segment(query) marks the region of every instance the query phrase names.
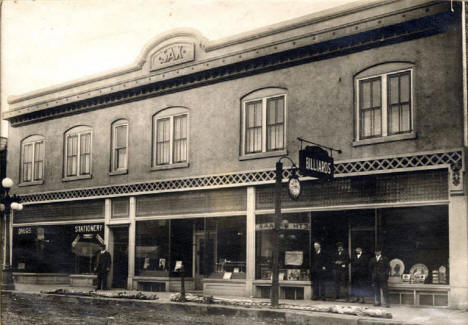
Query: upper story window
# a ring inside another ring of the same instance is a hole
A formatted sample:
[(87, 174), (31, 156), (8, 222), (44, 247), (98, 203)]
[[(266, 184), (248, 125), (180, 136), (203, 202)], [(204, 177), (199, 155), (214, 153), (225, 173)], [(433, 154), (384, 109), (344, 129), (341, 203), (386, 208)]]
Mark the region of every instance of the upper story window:
[(44, 136), (35, 135), (27, 138), (22, 141), (21, 146), (21, 172), (20, 170), (21, 183), (22, 185), (33, 184), (38, 184), (43, 182), (44, 176), (44, 153), (45, 145)]
[(275, 88), (267, 88), (252, 93), (242, 99), (242, 121), (241, 158), (257, 158), (279, 154), (283, 154), (286, 148), (286, 107), (287, 97), (285, 89)]
[(189, 143), (188, 132), (189, 128), (188, 119), (189, 114), (187, 108), (178, 107), (166, 109), (154, 115), (153, 120), (154, 133), (153, 146), (153, 169), (160, 169), (180, 167), (184, 167), (188, 166), (188, 149)]
[(92, 139), (92, 128), (85, 126), (79, 126), (71, 129), (65, 133), (64, 145), (65, 149), (65, 165), (64, 169), (65, 179), (86, 178), (91, 177)]
[(126, 172), (128, 167), (128, 121), (124, 119), (115, 121), (112, 125), (112, 135), (111, 144), (112, 148), (111, 159), (111, 173), (115, 173)]
[[(356, 96), (357, 100), (356, 117), (356, 126), (357, 142), (363, 142), (364, 144), (415, 138), (413, 116), (414, 105), (413, 102), (413, 68), (407, 64), (399, 63), (386, 64), (371, 68), (356, 79)], [(392, 68), (392, 70), (385, 70)]]

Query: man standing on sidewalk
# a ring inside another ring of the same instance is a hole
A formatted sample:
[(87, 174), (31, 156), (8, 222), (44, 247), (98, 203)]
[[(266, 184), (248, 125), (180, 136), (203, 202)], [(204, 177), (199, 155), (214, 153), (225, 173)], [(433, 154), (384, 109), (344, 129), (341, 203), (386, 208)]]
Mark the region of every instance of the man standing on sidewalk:
[(388, 283), (387, 283), (389, 275), (389, 262), (387, 258), (381, 255), (383, 249), (379, 248), (375, 248), (375, 256), (371, 258), (369, 265), (370, 270), (371, 274), (372, 284), (374, 291), (375, 301), (374, 306), (381, 306), (381, 291), (384, 298), (386, 308), (390, 307), (389, 303), (388, 292)]
[(313, 295), (312, 299), (315, 300), (320, 299), (325, 300), (325, 277), (327, 269), (327, 259), (325, 254), (322, 250), (320, 243), (316, 241), (314, 244), (314, 249), (311, 255), (312, 256), (311, 263), (311, 268), (310, 273), (312, 282), (313, 290)]
[(110, 269), (111, 263), (111, 257), (110, 253), (106, 250), (106, 246), (102, 244), (101, 249), (97, 254), (95, 268), (94, 270), (97, 275), (97, 289), (95, 290), (106, 290), (107, 288), (107, 276)]
[(344, 247), (343, 243), (339, 242), (337, 244), (337, 250), (333, 257), (333, 270), (335, 290), (335, 299), (339, 299), (341, 291), (344, 291), (344, 298), (348, 301), (348, 295), (347, 278), (349, 259), (348, 254), (344, 251)]
[(352, 288), (353, 294), (355, 298), (352, 302), (359, 302), (364, 303), (364, 300), (367, 295), (368, 285), (368, 276), (369, 260), (363, 252), (361, 247), (356, 247), (354, 255), (351, 262), (352, 270)]

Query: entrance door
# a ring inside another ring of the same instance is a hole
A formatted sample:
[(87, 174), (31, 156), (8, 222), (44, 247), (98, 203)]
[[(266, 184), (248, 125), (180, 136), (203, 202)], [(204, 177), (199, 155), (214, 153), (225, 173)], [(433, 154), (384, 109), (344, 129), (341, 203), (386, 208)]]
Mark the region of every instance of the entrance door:
[(124, 227), (112, 228), (113, 236), (113, 273), (112, 288), (126, 288), (127, 284), (128, 272), (128, 226)]
[(213, 273), (215, 269), (216, 257), (216, 238), (215, 234), (211, 233), (206, 233), (207, 239), (204, 233), (199, 234), (195, 234), (195, 275), (195, 290), (203, 290), (203, 284), (202, 280), (206, 277)]
[(360, 228), (351, 228), (350, 233), (350, 249), (351, 257), (354, 253), (355, 248), (360, 247), (362, 248), (364, 253), (370, 255), (374, 254), (375, 244), (375, 233), (374, 228), (370, 227), (364, 227)]

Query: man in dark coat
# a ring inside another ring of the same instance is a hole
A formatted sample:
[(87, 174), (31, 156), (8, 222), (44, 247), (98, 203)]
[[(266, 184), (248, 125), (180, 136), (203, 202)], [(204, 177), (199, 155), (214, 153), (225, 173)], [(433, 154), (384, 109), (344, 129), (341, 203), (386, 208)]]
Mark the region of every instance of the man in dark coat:
[(381, 254), (382, 252), (381, 248), (376, 248), (375, 252), (375, 256), (370, 259), (369, 266), (371, 275), (372, 285), (374, 289), (375, 302), (374, 306), (381, 306), (381, 291), (385, 301), (386, 307), (390, 307), (389, 303), (388, 294), (388, 280), (390, 268), (388, 259)]
[(111, 263), (111, 257), (110, 253), (106, 250), (106, 246), (102, 245), (100, 250), (97, 254), (96, 258), (96, 262), (94, 270), (97, 275), (97, 290), (106, 290), (107, 288), (107, 276), (110, 269)]
[(369, 261), (366, 255), (363, 252), (361, 247), (357, 247), (351, 261), (352, 273), (352, 286), (353, 294), (355, 298), (352, 302), (359, 302), (364, 303), (364, 300), (367, 294), (368, 273)]
[(319, 242), (314, 242), (314, 248), (311, 254), (311, 268), (310, 272), (313, 289), (313, 295), (312, 299), (315, 300), (320, 299), (325, 300), (325, 277), (327, 270), (327, 258), (325, 254), (322, 250), (321, 246)]
[(349, 259), (348, 254), (344, 251), (344, 247), (343, 243), (339, 242), (337, 244), (337, 250), (333, 256), (332, 260), (335, 292), (335, 299), (340, 299), (340, 292), (344, 289), (344, 297), (347, 301), (348, 297), (347, 278)]

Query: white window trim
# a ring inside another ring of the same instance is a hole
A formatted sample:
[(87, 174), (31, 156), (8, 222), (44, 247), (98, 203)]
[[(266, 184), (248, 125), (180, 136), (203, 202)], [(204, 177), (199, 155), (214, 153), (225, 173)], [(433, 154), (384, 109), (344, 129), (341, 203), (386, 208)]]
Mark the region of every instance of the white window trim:
[[(127, 120), (124, 119), (116, 121), (112, 124), (112, 140), (111, 151), (112, 149), (111, 156), (111, 170), (108, 175), (117, 175), (126, 173), (128, 170), (128, 166), (129, 148), (128, 143), (129, 145), (129, 124)], [(116, 127), (126, 126), (126, 147), (125, 168), (116, 168), (116, 142), (117, 144), (116, 138), (117, 134)]]
[[(367, 76), (360, 78), (356, 78), (355, 83), (356, 104), (355, 117), (355, 129), (356, 139), (353, 143), (354, 146), (402, 140), (411, 139), (415, 139), (417, 136), (415, 131), (414, 116), (414, 72), (413, 68), (406, 68), (403, 69)], [(410, 71), (410, 97), (411, 101), (410, 110), (411, 117), (410, 124), (411, 124), (410, 131), (397, 134), (388, 134), (388, 105), (387, 96), (388, 92), (387, 83), (388, 75), (391, 75)], [(377, 77), (381, 77), (381, 89), (382, 117), (381, 126), (383, 135), (379, 136), (361, 139), (360, 128), (361, 124), (360, 107), (360, 81), (371, 79)]]
[[(65, 134), (64, 153), (64, 174), (63, 181), (69, 181), (83, 179), (88, 179), (92, 177), (92, 169), (93, 147), (93, 135), (92, 128), (88, 127), (77, 127), (70, 130)], [(77, 175), (67, 176), (68, 164), (68, 137), (78, 135), (77, 146)], [(80, 174), (81, 164), (81, 136), (88, 133), (90, 134), (90, 170), (89, 174)]]
[[(242, 122), (241, 151), (240, 160), (254, 159), (256, 158), (271, 157), (287, 154), (287, 93), (281, 93), (268, 96), (245, 100), (242, 103)], [(278, 149), (270, 151), (267, 151), (267, 127), (266, 118), (267, 106), (266, 104), (268, 99), (275, 98), (279, 97), (284, 97), (284, 119), (283, 142), (284, 146), (282, 149)], [(262, 100), (262, 148), (261, 152), (250, 153), (246, 153), (246, 146), (245, 142), (246, 138), (246, 107), (248, 103), (254, 102)]]
[[(189, 161), (190, 131), (189, 114), (188, 110), (183, 112), (180, 112), (169, 115), (170, 114), (158, 114), (153, 117), (153, 146), (152, 165), (151, 170), (162, 170), (189, 167)], [(186, 132), (187, 136), (186, 155), (186, 161), (182, 162), (174, 163), (173, 160), (173, 151), (174, 133), (173, 135), (174, 127), (174, 117), (186, 115), (187, 121), (187, 128)], [(162, 119), (166, 119), (168, 118), (170, 119), (169, 124), (170, 129), (169, 130), (170, 134), (169, 147), (169, 164), (158, 165), (156, 164), (157, 154), (157, 121)]]
[[(21, 153), (20, 176), (20, 184), (17, 184), (20, 186), (39, 185), (44, 183), (45, 155), (45, 139), (41, 136), (33, 136), (33, 139), (25, 141), (21, 143)], [(32, 172), (32, 176), (30, 181), (24, 181), (23, 169), (24, 163), (24, 147), (27, 145), (32, 145), (32, 166), (31, 164)], [(43, 145), (42, 170), (42, 179), (38, 180), (35, 180), (35, 174), (34, 176), (35, 168), (35, 161), (36, 163), (35, 154), (35, 144), (40, 143), (44, 144)]]

